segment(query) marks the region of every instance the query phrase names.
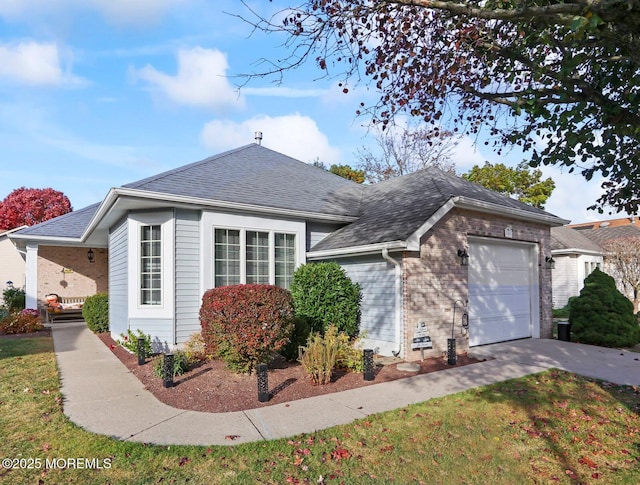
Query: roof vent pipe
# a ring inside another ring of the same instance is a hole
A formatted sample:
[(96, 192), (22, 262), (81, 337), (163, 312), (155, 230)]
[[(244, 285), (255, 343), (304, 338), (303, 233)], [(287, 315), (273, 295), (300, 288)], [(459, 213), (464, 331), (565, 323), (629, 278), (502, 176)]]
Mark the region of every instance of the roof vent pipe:
[(257, 145), (261, 145), (262, 137), (263, 139), (262, 132), (260, 131), (256, 131), (254, 136), (255, 138), (255, 142)]

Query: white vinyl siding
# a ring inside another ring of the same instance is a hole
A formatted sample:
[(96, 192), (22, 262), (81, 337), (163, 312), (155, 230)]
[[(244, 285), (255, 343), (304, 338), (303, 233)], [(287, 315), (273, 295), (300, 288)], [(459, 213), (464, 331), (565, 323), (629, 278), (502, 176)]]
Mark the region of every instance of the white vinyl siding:
[(399, 316), (397, 312), (401, 312), (401, 305), (397, 297), (401, 294), (401, 288), (397, 287), (395, 266), (379, 257), (355, 257), (336, 259), (352, 281), (360, 285), (362, 298), (361, 303), (360, 333), (365, 335), (365, 346), (376, 349), (382, 355), (391, 355), (391, 352), (399, 348), (396, 334)]
[(176, 343), (186, 342), (193, 333), (200, 331), (199, 311), (201, 304), (200, 276), (201, 272), (200, 261), (200, 212), (180, 209), (176, 211), (175, 286), (176, 295), (175, 300)]
[(117, 337), (126, 332), (128, 327), (128, 295), (129, 291), (127, 270), (128, 266), (128, 255), (127, 251), (128, 239), (128, 227), (125, 219), (111, 228), (109, 236), (109, 324), (111, 335)]

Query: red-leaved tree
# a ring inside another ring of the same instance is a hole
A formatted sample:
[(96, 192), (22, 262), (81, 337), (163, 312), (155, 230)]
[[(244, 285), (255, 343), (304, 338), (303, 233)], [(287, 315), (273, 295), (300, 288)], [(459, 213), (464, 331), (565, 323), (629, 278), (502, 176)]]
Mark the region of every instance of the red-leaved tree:
[(31, 226), (70, 212), (73, 210), (68, 197), (61, 192), (50, 188), (38, 189), (21, 187), (11, 192), (5, 199), (0, 202), (0, 230), (9, 230), (24, 225)]

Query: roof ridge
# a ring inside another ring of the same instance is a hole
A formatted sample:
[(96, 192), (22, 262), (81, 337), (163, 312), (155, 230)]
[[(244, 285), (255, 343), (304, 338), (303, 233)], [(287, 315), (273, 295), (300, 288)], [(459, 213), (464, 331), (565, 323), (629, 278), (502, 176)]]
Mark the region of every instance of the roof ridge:
[(198, 161), (179, 166), (139, 180), (125, 184), (121, 187), (134, 188), (143, 185), (147, 183), (159, 180), (171, 175), (174, 175), (204, 164), (209, 163), (215, 160), (247, 149), (254, 146), (260, 146), (254, 143), (252, 143), (236, 148), (214, 155), (208, 157)]

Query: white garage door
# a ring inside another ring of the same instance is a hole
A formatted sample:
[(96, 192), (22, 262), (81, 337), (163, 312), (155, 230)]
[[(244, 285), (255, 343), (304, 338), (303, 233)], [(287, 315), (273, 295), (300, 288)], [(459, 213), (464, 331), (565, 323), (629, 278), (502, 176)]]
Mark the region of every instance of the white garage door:
[(530, 337), (539, 319), (537, 307), (538, 299), (536, 253), (533, 245), (484, 240), (469, 240), (469, 345), (473, 346)]

